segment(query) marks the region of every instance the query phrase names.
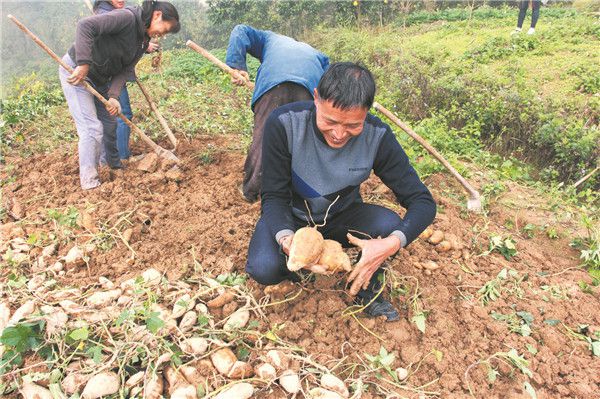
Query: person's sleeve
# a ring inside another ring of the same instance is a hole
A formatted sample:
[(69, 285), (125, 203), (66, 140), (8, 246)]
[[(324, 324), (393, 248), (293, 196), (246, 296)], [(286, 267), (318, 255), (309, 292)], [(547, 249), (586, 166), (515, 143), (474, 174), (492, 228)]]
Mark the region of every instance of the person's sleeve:
[(134, 15), (130, 12), (126, 10), (116, 10), (111, 12), (84, 18), (78, 22), (76, 30), (75, 47), (76, 65), (92, 64), (92, 51), (94, 39), (101, 35), (111, 35), (116, 34), (125, 28), (129, 24), (134, 22)]
[(262, 178), (261, 205), (262, 215), (268, 226), (274, 239), (278, 242), (281, 238), (294, 232), (294, 226), (292, 218), (291, 199), (291, 155), (288, 149), (287, 136), (283, 126), (277, 117), (278, 113), (272, 113), (266, 121), (263, 133), (262, 168)]
[(408, 157), (398, 142), (391, 130), (388, 126), (377, 152), (374, 164), (374, 172), (394, 193), (399, 204), (404, 207), (407, 211), (402, 221), (394, 230), (392, 234), (397, 236), (404, 247), (411, 243), (428, 226), (432, 223), (436, 214), (436, 204), (430, 192), (420, 179), (409, 161)]
[(255, 29), (247, 25), (237, 25), (232, 31), (230, 35), (229, 44), (227, 49), (226, 62), (227, 65), (234, 69), (247, 71), (246, 56), (248, 53), (262, 62), (262, 58), (264, 46), (266, 40), (267, 32)]
[(135, 67), (129, 67), (125, 69), (120, 73), (112, 77), (110, 86), (107, 94), (109, 98), (119, 99), (120, 94), (127, 81), (131, 79), (135, 80)]

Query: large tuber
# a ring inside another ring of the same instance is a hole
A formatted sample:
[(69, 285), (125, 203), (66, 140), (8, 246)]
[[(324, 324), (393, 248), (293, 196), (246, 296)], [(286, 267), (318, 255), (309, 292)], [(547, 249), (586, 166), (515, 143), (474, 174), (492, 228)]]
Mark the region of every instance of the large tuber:
[(323, 250), (323, 244), (324, 240), (322, 234), (313, 227), (304, 227), (296, 231), (294, 235), (288, 259), (287, 266), (290, 271), (296, 271), (314, 264), (317, 262)]

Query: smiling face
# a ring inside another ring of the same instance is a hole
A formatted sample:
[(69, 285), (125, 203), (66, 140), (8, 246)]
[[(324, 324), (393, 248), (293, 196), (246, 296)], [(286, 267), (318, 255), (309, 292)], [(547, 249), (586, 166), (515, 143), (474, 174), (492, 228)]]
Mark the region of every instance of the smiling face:
[(368, 110), (367, 108), (359, 107), (344, 109), (334, 107), (332, 101), (323, 100), (319, 98), (316, 88), (314, 92), (316, 111), (316, 123), (318, 128), (328, 145), (333, 148), (342, 148), (353, 137), (360, 135), (362, 131)]
[(111, 2), (112, 6), (116, 9), (119, 9), (124, 8), (125, 4), (125, 0), (112, 0)]
[(153, 37), (159, 37), (163, 36), (168, 33), (172, 30), (176, 22), (172, 21), (164, 21), (162, 18), (162, 11), (154, 11), (152, 17), (151, 22), (149, 28), (147, 28), (147, 32), (148, 36)]

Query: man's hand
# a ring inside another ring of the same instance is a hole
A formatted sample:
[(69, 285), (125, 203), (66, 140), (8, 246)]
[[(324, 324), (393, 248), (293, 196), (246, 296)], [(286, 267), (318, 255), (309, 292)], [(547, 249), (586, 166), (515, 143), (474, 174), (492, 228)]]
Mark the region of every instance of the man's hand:
[(110, 115), (116, 115), (120, 113), (121, 113), (121, 108), (120, 104), (118, 100), (114, 98), (109, 98), (108, 101), (109, 105), (106, 106), (107, 109)]
[(67, 79), (67, 82), (73, 85), (77, 85), (83, 82), (87, 75), (89, 71), (89, 65), (85, 64), (84, 65), (80, 65), (75, 68), (72, 73)]
[(156, 42), (152, 41), (150, 41), (148, 47), (146, 51), (146, 53), (152, 53), (159, 50), (160, 48), (160, 44)]
[(293, 241), (294, 234), (292, 232), (292, 234), (285, 236), (280, 239), (279, 244), (286, 255), (289, 256), (290, 249)]
[(372, 276), (380, 266), (387, 258), (395, 253), (400, 249), (401, 245), (400, 239), (393, 235), (386, 238), (371, 239), (365, 240), (360, 239), (348, 233), (347, 237), (350, 243), (361, 248), (362, 253), (360, 260), (356, 265), (354, 269), (348, 278), (347, 282), (353, 282), (350, 289), (350, 295), (356, 295), (360, 289), (367, 289)]
[(234, 69), (234, 71), (236, 71), (238, 76), (236, 77), (232, 75), (231, 80), (232, 83), (239, 86), (242, 86), (246, 84), (246, 82), (250, 80), (248, 72), (243, 70), (238, 70)]

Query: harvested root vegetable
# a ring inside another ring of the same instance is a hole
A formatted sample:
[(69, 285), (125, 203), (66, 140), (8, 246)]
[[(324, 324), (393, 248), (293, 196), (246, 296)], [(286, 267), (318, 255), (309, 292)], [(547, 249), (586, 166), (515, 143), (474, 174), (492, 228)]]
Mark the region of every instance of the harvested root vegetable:
[(193, 337), (185, 340), (182, 344), (181, 348), (183, 352), (195, 355), (200, 355), (206, 352), (208, 348), (209, 344), (205, 338), (197, 337)]
[(43, 317), (46, 322), (46, 333), (48, 337), (49, 337), (61, 331), (66, 328), (66, 324), (68, 320), (68, 315), (60, 308), (55, 308), (49, 307), (47, 314)]
[(282, 352), (278, 350), (269, 350), (266, 355), (266, 361), (273, 366), (278, 370), (283, 370), (289, 368), (289, 360), (287, 356)]
[(36, 384), (32, 383), (25, 383), (20, 390), (20, 392), (24, 399), (53, 399), (51, 392), (47, 389)]
[(177, 299), (173, 307), (172, 314), (172, 318), (178, 318), (184, 315), (186, 311), (191, 310), (195, 305), (195, 301), (192, 301), (190, 294), (184, 294)]
[(196, 324), (197, 320), (198, 317), (196, 312), (194, 311), (190, 311), (186, 313), (185, 313), (179, 325), (179, 329), (183, 332), (189, 331)]
[(233, 367), (237, 360), (236, 356), (231, 349), (227, 348), (223, 348), (214, 352), (210, 357), (213, 364), (216, 369), (220, 373), (226, 376)]
[(87, 383), (82, 393), (82, 399), (94, 399), (114, 394), (119, 391), (120, 384), (120, 380), (117, 374), (113, 372), (102, 372), (92, 377)]
[(219, 308), (232, 301), (235, 299), (235, 295), (232, 291), (228, 290), (211, 300), (206, 303), (209, 308)]
[(254, 375), (254, 371), (251, 365), (247, 363), (238, 360), (234, 364), (230, 371), (227, 373), (227, 377), (234, 379), (241, 379), (251, 377)]
[(423, 268), (430, 271), (436, 270), (440, 268), (440, 265), (433, 261), (426, 261), (422, 263)]
[(395, 371), (398, 378), (401, 381), (405, 380), (408, 376), (408, 370), (404, 368), (400, 367), (395, 370)]
[(97, 292), (88, 297), (86, 301), (88, 305), (97, 308), (102, 308), (108, 306), (112, 302), (116, 301), (120, 297), (122, 293), (122, 289), (116, 289), (103, 292)]
[(333, 240), (324, 240), (323, 247), (323, 251), (317, 263), (326, 267), (328, 273), (333, 273), (341, 271), (352, 271), (350, 259), (347, 254), (343, 251), (341, 244)]
[(254, 392), (254, 388), (251, 384), (247, 383), (238, 383), (233, 385), (229, 388), (223, 391), (213, 398), (216, 399), (247, 399), (251, 397)]
[(84, 312), (85, 309), (80, 306), (76, 303), (72, 301), (68, 300), (63, 300), (59, 302), (59, 305), (64, 309), (67, 314), (79, 315), (79, 314)]
[(144, 378), (145, 372), (141, 371), (137, 373), (128, 378), (126, 382), (125, 383), (125, 387), (130, 388), (136, 386), (142, 382)]
[(170, 361), (173, 355), (172, 353), (168, 352), (166, 352), (159, 356), (157, 360), (156, 359), (155, 367), (157, 368), (163, 363)]
[(65, 377), (61, 383), (61, 387), (66, 394), (71, 395), (75, 393), (80, 391), (85, 384), (89, 381), (92, 376), (91, 374), (83, 374), (78, 372), (74, 372), (69, 374)]
[(246, 326), (249, 320), (250, 316), (250, 312), (246, 309), (239, 309), (232, 314), (228, 319), (224, 326), (224, 331), (230, 331), (242, 328)]
[(197, 397), (196, 388), (193, 386), (188, 384), (188, 385), (181, 387), (177, 389), (171, 394), (170, 399), (197, 399)]
[(147, 377), (145, 383), (143, 397), (145, 399), (157, 399), (162, 398), (163, 391), (164, 387), (164, 383), (163, 378), (161, 373), (157, 373)]
[(308, 396), (311, 399), (343, 399), (344, 397), (337, 393), (337, 392), (318, 387), (314, 388), (309, 391)]
[(434, 231), (431, 227), (427, 227), (419, 236), (420, 239), (426, 240), (431, 237)]
[(438, 252), (447, 252), (451, 250), (452, 250), (452, 244), (448, 241), (444, 240), (441, 242), (435, 247)]
[(433, 234), (429, 237), (428, 241), (432, 244), (436, 245), (440, 243), (444, 238), (444, 234), (442, 231), (438, 230), (437, 230), (432, 233)]
[(142, 273), (142, 278), (144, 282), (147, 286), (154, 286), (159, 284), (162, 278), (162, 274), (154, 268), (149, 268), (151, 269), (148, 269)]
[(84, 255), (85, 257), (84, 251), (80, 247), (76, 245), (69, 250), (67, 254), (64, 258), (64, 261), (67, 267), (73, 267), (82, 266), (85, 262)]
[(123, 232), (123, 240), (128, 243), (130, 244), (133, 233), (133, 229), (129, 228)]
[(279, 382), (285, 391), (291, 394), (295, 394), (299, 392), (301, 388), (300, 380), (298, 375), (295, 371), (291, 370), (285, 370), (279, 378)]
[[(157, 317), (161, 319), (165, 324), (162, 328), (159, 329), (159, 333), (172, 332), (176, 330), (177, 324), (176, 320), (171, 317), (171, 313), (164, 306), (155, 303), (151, 305), (151, 310), (158, 313)], [(189, 318), (185, 323), (190, 323)], [(183, 324), (183, 318), (180, 324)]]
[(79, 226), (83, 227), (89, 231), (91, 232), (95, 232), (96, 228), (95, 223), (93, 218), (89, 213), (85, 211), (81, 211), (78, 218), (77, 222)]
[(107, 290), (115, 289), (114, 288), (115, 286), (113, 282), (108, 279), (108, 278), (101, 276), (98, 280), (102, 287), (103, 288)]
[(55, 254), (57, 250), (58, 246), (58, 243), (52, 243), (47, 246), (43, 248), (42, 252), (42, 256), (47, 257), (49, 257)]
[(133, 298), (131, 296), (125, 295), (123, 295), (119, 297), (117, 301), (117, 305), (123, 307), (121, 306), (126, 306), (132, 302)]
[(168, 391), (171, 396), (177, 390), (183, 387), (184, 388), (190, 385), (182, 373), (181, 373), (170, 365), (164, 368), (164, 374), (165, 378), (168, 383)]
[(35, 303), (33, 300), (29, 300), (24, 304), (17, 309), (9, 320), (7, 325), (14, 325), (24, 318), (32, 314), (35, 310)]
[(286, 280), (278, 284), (265, 287), (264, 290), (265, 295), (269, 295), (275, 297), (282, 297), (288, 294), (293, 291), (294, 291), (295, 287), (294, 283), (288, 280)]
[(323, 244), (324, 240), (322, 234), (313, 227), (305, 227), (296, 231), (294, 235), (287, 264), (288, 270), (295, 271), (316, 264), (323, 250)]
[(263, 363), (255, 368), (255, 374), (260, 378), (266, 381), (270, 382), (276, 379), (276, 371), (274, 367), (270, 364), (268, 363)]
[(342, 380), (335, 376), (331, 374), (323, 374), (321, 378), (321, 385), (328, 390), (333, 391), (340, 395), (344, 398), (349, 398), (349, 392), (345, 384)]
[(461, 251), (463, 250), (464, 246), (462, 242), (456, 235), (452, 234), (445, 234), (445, 239), (451, 243), (452, 249), (456, 250)]
[(233, 314), (238, 308), (239, 306), (237, 302), (233, 301), (222, 307), (222, 314), (223, 318), (226, 318)]
[(29, 291), (33, 292), (37, 290), (45, 282), (46, 278), (44, 274), (38, 274), (30, 279), (27, 283), (27, 287)]
[(178, 369), (184, 376), (187, 381), (191, 384), (196, 387), (201, 386), (205, 387), (207, 383), (207, 379), (201, 375), (201, 374), (195, 367), (187, 366), (182, 366)]
[(8, 323), (10, 319), (10, 309), (8, 303), (4, 302), (3, 302), (1, 303), (0, 304), (0, 334), (8, 324)]

